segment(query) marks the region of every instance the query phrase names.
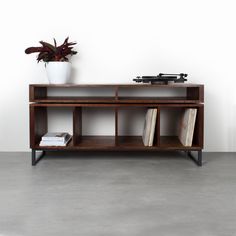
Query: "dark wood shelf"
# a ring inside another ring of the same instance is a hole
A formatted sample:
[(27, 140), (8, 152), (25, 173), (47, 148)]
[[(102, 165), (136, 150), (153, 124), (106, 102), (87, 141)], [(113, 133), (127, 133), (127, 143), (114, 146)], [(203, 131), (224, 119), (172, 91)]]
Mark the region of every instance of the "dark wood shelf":
[(48, 97), (40, 99), (35, 99), (34, 102), (41, 103), (137, 103), (187, 103), (197, 103), (198, 100), (193, 100), (189, 99), (186, 97), (96, 97), (98, 96), (94, 97), (93, 96), (89, 97), (77, 96), (79, 97), (62, 97), (64, 96), (59, 97), (53, 96), (55, 97), (49, 96)]
[(43, 88), (41, 87), (50, 88), (78, 88), (83, 87), (88, 88), (86, 87), (97, 88), (118, 87), (127, 88), (134, 87), (132, 88), (149, 87), (173, 87), (177, 88), (190, 87), (204, 87), (204, 85), (203, 84), (185, 83), (170, 83), (166, 85), (167, 84), (152, 84), (146, 83), (148, 84), (143, 83), (139, 83), (121, 84), (79, 84), (67, 83), (69, 84), (30, 84), (31, 87), (38, 87)]
[[(88, 151), (92, 150), (105, 151), (169, 151), (180, 150), (188, 152), (193, 151), (198, 151), (197, 165), (201, 165), (201, 154), (204, 144), (203, 140), (204, 134), (204, 86), (197, 84), (168, 84), (170, 85), (156, 84), (152, 85), (148, 84), (79, 84), (54, 85), (50, 84), (33, 84), (29, 86), (30, 108), (30, 146), (32, 150), (32, 163), (34, 166), (37, 162), (35, 158), (36, 154), (36, 150), (49, 151)], [(119, 131), (120, 122), (118, 115), (121, 110), (143, 109), (144, 108), (156, 108), (157, 112), (156, 125), (153, 146), (143, 146), (142, 136), (120, 136)], [(197, 114), (193, 138), (193, 145), (190, 147), (186, 147), (181, 144), (177, 136), (161, 136), (161, 130), (162, 123), (160, 122), (161, 112), (165, 109), (169, 110), (174, 109), (182, 111), (187, 108), (197, 108)], [(64, 109), (71, 108), (72, 112), (73, 137), (66, 147), (50, 146), (39, 146), (42, 136), (48, 132), (48, 110), (54, 107)], [(82, 134), (82, 118), (83, 110), (87, 110), (87, 108), (104, 108), (111, 109), (114, 113), (114, 136), (104, 136), (100, 135), (88, 136)], [(63, 88), (67, 89), (74, 88), (91, 88), (98, 89), (110, 88), (114, 90), (114, 96), (87, 96), (48, 96), (48, 88), (54, 88), (55, 90)], [(158, 92), (156, 96), (122, 96), (118, 93), (124, 88), (132, 89), (153, 88), (167, 88), (172, 89), (179, 88), (183, 88), (187, 91), (185, 96), (158, 96)]]
[[(30, 85), (29, 90), (29, 101), (32, 102), (55, 103), (59, 102), (60, 103), (118, 103), (154, 103), (197, 103), (204, 102), (204, 86), (199, 84), (186, 84), (176, 83), (167, 85), (161, 84), (103, 84), (65, 84), (61, 85), (45, 84), (34, 84)], [(101, 96), (93, 96), (93, 92), (88, 96), (75, 96), (71, 97), (65, 96), (48, 96), (48, 88), (55, 89), (59, 88), (62, 89), (79, 89), (81, 88), (86, 89), (90, 89), (92, 88), (97, 90), (107, 88), (112, 89), (114, 95), (109, 97)], [(156, 96), (145, 97), (139, 96), (133, 97), (121, 96), (120, 93), (123, 89), (141, 89), (150, 89), (154, 88), (157, 94)], [(162, 97), (158, 96), (158, 87), (162, 90), (166, 88), (174, 90), (180, 88), (185, 89), (186, 94), (185, 96), (167, 97)]]
[(88, 149), (93, 148), (91, 149), (103, 148), (101, 149), (114, 148), (116, 145), (115, 136), (109, 136), (95, 135), (93, 136), (81, 136), (80, 135), (79, 140), (75, 145), (76, 148)]
[(30, 107), (75, 107), (102, 107), (125, 108), (129, 109), (137, 107), (157, 107), (157, 106), (161, 108), (171, 108), (171, 107), (175, 108), (179, 107), (185, 108), (197, 107), (201, 107), (205, 106), (202, 104), (192, 103), (194, 104), (188, 103), (179, 103), (181, 104), (175, 103), (150, 103), (105, 103), (106, 104), (102, 103), (32, 103), (31, 102)]
[(80, 137), (79, 142), (74, 145), (73, 139), (69, 142), (67, 146), (64, 147), (60, 146), (39, 146), (39, 143), (33, 147), (38, 150), (117, 150), (121, 149), (125, 151), (126, 150), (154, 150), (199, 150), (202, 148), (193, 144), (191, 147), (186, 147), (181, 144), (177, 136), (160, 136), (160, 146), (155, 145), (153, 146), (143, 146), (142, 136), (118, 136), (116, 142), (116, 136), (107, 136), (95, 135), (93, 136), (84, 136)]

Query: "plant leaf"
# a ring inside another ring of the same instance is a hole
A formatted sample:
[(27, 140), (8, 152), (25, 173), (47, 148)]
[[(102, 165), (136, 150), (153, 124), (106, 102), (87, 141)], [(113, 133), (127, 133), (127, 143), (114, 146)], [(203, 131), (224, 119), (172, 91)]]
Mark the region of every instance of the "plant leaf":
[(54, 47), (56, 48), (57, 47), (57, 43), (55, 37), (54, 39)]
[(55, 52), (56, 50), (56, 49), (52, 44), (42, 41), (39, 42), (41, 43), (43, 47), (46, 47)]

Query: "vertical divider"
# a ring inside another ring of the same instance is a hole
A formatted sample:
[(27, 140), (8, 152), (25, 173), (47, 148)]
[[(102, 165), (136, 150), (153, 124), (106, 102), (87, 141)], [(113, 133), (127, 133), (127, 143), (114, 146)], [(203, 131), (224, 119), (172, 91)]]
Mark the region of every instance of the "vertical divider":
[(155, 131), (156, 135), (156, 139), (155, 146), (156, 144), (159, 148), (160, 144), (160, 107), (157, 107), (157, 111), (156, 124), (156, 129)]
[[(118, 108), (116, 105), (115, 110), (115, 145), (117, 146), (119, 145), (118, 134)], [(115, 86), (115, 100), (118, 101), (119, 99), (119, 86)]]
[(33, 148), (37, 145), (38, 145), (41, 140), (41, 138), (48, 130), (48, 124), (47, 111), (47, 107), (36, 107), (32, 105), (30, 105), (30, 147)]
[(204, 138), (204, 108), (203, 106), (199, 106), (197, 110), (197, 114), (195, 126), (194, 130), (193, 139), (193, 144), (194, 144), (203, 148)]
[(73, 116), (73, 145), (76, 145), (80, 143), (81, 142), (82, 134), (82, 107), (74, 107)]
[(117, 146), (119, 144), (118, 137), (118, 107), (115, 107), (115, 145)]
[(118, 90), (119, 92), (119, 87), (117, 86), (115, 86), (115, 100), (117, 101), (119, 99)]

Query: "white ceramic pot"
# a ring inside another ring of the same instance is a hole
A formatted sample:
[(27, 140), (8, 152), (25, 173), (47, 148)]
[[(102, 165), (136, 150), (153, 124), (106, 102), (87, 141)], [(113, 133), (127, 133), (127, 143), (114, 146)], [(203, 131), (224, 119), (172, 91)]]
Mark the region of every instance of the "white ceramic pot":
[(46, 70), (48, 79), (50, 84), (63, 84), (68, 83), (68, 82), (70, 78), (71, 72), (71, 63), (69, 62), (61, 62), (54, 61), (46, 63)]

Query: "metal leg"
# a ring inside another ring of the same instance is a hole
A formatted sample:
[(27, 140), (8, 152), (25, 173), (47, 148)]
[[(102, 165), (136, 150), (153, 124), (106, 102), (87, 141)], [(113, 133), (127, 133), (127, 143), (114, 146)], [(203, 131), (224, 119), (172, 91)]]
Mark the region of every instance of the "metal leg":
[(45, 154), (45, 151), (41, 151), (43, 152), (38, 156), (40, 157), (36, 158), (36, 150), (34, 149), (32, 149), (32, 166), (35, 166), (42, 158)]
[(191, 151), (187, 151), (187, 155), (199, 166), (202, 166), (202, 150), (196, 152), (198, 152), (198, 155), (196, 159), (192, 154)]

